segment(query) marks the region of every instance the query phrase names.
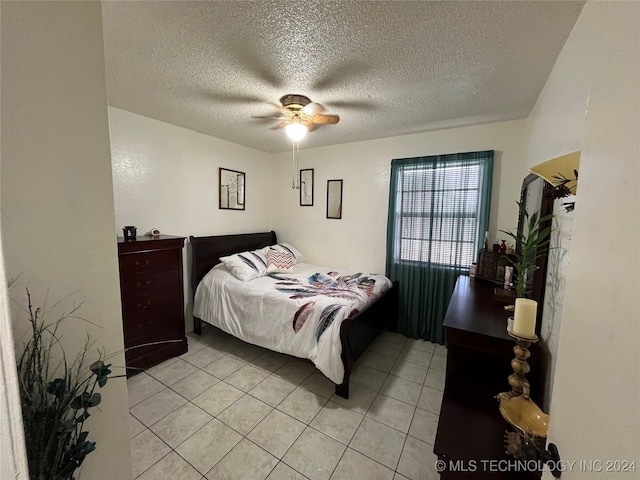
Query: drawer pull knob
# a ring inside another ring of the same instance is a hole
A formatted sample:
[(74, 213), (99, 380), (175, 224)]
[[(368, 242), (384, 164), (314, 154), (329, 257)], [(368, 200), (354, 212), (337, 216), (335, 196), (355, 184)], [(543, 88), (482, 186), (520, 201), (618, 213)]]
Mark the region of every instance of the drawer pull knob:
[(145, 267), (149, 265), (149, 261), (148, 259), (143, 262), (137, 261), (135, 261), (134, 266), (137, 267)]
[(138, 281), (137, 283), (136, 281), (136, 287), (141, 288), (145, 288), (150, 286), (152, 282), (149, 280), (147, 280), (144, 284)]
[(146, 309), (150, 306), (152, 302), (149, 300), (145, 303), (138, 303), (137, 306), (139, 308)]

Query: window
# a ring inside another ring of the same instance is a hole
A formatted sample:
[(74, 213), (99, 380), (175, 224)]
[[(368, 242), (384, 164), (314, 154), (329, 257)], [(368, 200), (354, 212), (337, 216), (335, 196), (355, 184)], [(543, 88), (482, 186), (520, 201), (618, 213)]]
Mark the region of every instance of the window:
[(387, 243), (386, 274), (390, 279), (399, 281), (400, 311), (398, 331), (412, 338), (421, 338), (438, 343), (444, 343), (443, 320), (458, 276), (467, 272), (484, 237), (488, 225), (492, 178), (493, 150), (402, 159), (393, 159), (391, 166)]
[(469, 267), (474, 260), (479, 243), (479, 239), (483, 239), (486, 222), (481, 222), (482, 207), (490, 200), (483, 197), (483, 181), (486, 175), (484, 159), (447, 159), (461, 155), (425, 157), (396, 166), (395, 185), (394, 239), (393, 262), (418, 262), (461, 267)]

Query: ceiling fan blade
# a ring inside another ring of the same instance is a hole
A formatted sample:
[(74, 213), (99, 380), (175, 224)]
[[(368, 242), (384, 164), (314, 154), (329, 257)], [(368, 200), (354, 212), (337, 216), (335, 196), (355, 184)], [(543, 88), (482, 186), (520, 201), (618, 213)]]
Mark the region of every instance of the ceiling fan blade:
[(295, 113), (291, 111), (291, 110), (287, 108), (272, 102), (268, 102), (269, 104), (282, 113), (288, 117), (292, 116)]
[(285, 127), (290, 123), (288, 122), (282, 122), (270, 128), (271, 130), (275, 130), (280, 129)]
[(315, 124), (321, 124), (319, 125), (330, 124), (336, 124), (338, 123), (340, 119), (338, 115), (334, 115), (316, 114), (318, 115), (313, 115), (311, 118), (311, 122)]
[(308, 132), (309, 133), (313, 131), (317, 128), (317, 125), (309, 121), (304, 121), (300, 123), (305, 126), (307, 128)]
[(325, 109), (325, 107), (319, 103), (311, 102), (301, 109), (306, 114), (310, 116), (316, 115), (322, 113)]

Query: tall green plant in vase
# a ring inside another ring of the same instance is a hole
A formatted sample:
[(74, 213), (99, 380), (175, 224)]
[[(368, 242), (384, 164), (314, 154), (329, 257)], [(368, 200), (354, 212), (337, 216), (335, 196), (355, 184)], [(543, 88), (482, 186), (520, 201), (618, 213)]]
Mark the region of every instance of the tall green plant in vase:
[(534, 272), (539, 268), (536, 264), (537, 259), (546, 253), (550, 240), (552, 214), (541, 217), (537, 211), (530, 215), (524, 203), (517, 202), (520, 214), (524, 220), (524, 224), (522, 229), (515, 232), (500, 230), (515, 241), (516, 248), (515, 252), (508, 257), (515, 270), (515, 278), (516, 298), (522, 298), (527, 297), (531, 292)]
[(30, 480), (73, 480), (76, 472), (88, 454), (95, 450), (96, 444), (88, 439), (89, 432), (85, 430), (85, 422), (90, 416), (89, 410), (101, 404), (101, 394), (96, 391), (105, 385), (111, 373), (110, 364), (106, 364), (99, 358), (87, 367), (87, 356), (92, 350), (93, 344), (88, 337), (79, 353), (72, 360), (68, 359), (60, 342), (60, 326), (63, 321), (71, 318), (78, 319), (75, 313), (79, 307), (74, 305), (69, 312), (61, 314), (56, 320), (47, 322), (43, 310), (32, 305), (30, 292), (27, 288), (28, 304), (26, 308), (31, 329), (31, 334), (18, 361), (19, 384)]

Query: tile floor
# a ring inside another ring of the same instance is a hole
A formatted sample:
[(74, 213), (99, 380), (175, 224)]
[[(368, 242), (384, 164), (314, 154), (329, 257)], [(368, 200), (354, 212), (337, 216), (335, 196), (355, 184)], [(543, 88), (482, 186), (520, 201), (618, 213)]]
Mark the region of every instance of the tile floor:
[(334, 480), (429, 480), (438, 478), (434, 465), (436, 458), (432, 451), (443, 389), (446, 352), (445, 347), (387, 332), (381, 335), (360, 360), (352, 375), (349, 401), (334, 395), (334, 385), (308, 362), (246, 344), (212, 327), (206, 327), (202, 336), (188, 335), (189, 351), (181, 357), (169, 360), (128, 380), (131, 446), (134, 479), (143, 480), (253, 480), (283, 480), (287, 479)]

